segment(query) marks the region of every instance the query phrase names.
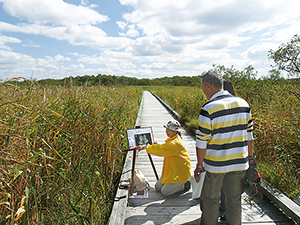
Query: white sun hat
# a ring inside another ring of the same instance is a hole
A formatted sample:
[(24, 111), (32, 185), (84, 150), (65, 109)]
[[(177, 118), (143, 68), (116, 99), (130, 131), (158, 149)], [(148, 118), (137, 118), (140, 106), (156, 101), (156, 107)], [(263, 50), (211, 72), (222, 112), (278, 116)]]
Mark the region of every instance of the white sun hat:
[(181, 132), (181, 126), (179, 122), (175, 120), (172, 120), (168, 122), (167, 125), (164, 125), (165, 128), (169, 128), (171, 130)]

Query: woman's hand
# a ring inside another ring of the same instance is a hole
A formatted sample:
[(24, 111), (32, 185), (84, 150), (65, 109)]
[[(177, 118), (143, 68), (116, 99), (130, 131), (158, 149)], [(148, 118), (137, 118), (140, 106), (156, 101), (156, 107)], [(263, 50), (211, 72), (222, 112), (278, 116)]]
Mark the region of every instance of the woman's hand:
[(145, 149), (146, 147), (147, 146), (140, 145), (135, 147), (137, 148), (136, 149), (140, 151)]

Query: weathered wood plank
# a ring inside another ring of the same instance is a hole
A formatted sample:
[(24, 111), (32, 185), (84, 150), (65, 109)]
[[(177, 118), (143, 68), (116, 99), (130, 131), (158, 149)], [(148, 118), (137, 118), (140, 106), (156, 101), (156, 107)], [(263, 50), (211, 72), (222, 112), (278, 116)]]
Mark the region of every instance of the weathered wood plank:
[[(170, 207), (163, 206), (159, 203), (152, 203), (152, 205), (145, 207), (136, 207), (134, 211), (128, 212), (128, 216), (125, 221), (125, 224), (199, 224), (201, 213), (200, 208), (191, 207), (187, 206), (168, 206)], [(290, 225), (294, 224), (291, 221), (287, 221), (285, 217), (282, 214), (275, 211), (270, 211), (259, 208), (255, 209), (251, 208), (244, 208), (248, 206), (243, 206), (242, 223), (245, 224), (279, 224)], [(221, 225), (225, 223), (220, 222)]]
[[(128, 204), (128, 189), (118, 189), (116, 195), (116, 201), (119, 197), (120, 198), (119, 200), (114, 202), (113, 208), (111, 214), (109, 225), (113, 225), (124, 224), (125, 220), (126, 208)], [(127, 154), (127, 158), (124, 165), (123, 170), (123, 172), (121, 176), (121, 180), (126, 180), (130, 179), (131, 173), (131, 165), (130, 154)]]
[(291, 218), (299, 224), (300, 224), (300, 206), (286, 196), (284, 194), (268, 184), (266, 181), (262, 181), (259, 190), (261, 192), (269, 199), (281, 209), (285, 212), (285, 214)]

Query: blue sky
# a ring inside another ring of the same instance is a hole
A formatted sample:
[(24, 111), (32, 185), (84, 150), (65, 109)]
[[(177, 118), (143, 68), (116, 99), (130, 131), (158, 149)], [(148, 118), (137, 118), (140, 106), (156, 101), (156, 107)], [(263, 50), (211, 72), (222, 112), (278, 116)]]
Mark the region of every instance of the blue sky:
[(267, 76), (273, 62), (269, 60), (267, 56), (270, 49), (276, 50), (280, 44), (289, 42), (295, 34), (300, 34), (300, 0), (164, 0), (50, 0), (0, 0), (0, 81), (10, 77), (17, 77), (21, 76), (30, 79), (32, 75), (37, 80), (49, 78), (58, 79), (71, 76), (94, 75), (102, 74), (143, 78), (152, 78), (179, 75), (186, 76), (193, 76), (198, 75), (212, 68), (212, 64), (231, 66), (241, 70), (250, 65), (257, 70), (259, 76)]

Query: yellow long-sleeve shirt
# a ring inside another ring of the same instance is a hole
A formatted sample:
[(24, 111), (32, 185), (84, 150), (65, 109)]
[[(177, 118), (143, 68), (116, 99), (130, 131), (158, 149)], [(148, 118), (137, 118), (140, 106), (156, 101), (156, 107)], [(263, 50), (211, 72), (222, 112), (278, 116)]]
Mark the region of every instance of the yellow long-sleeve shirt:
[(191, 174), (191, 166), (189, 154), (185, 148), (182, 140), (180, 136), (177, 134), (172, 137), (167, 138), (164, 144), (157, 144), (147, 145), (146, 149), (147, 153), (152, 154), (158, 156), (164, 157), (163, 168), (161, 178), (162, 176), (162, 184), (166, 183), (171, 184), (178, 183), (182, 183), (188, 181)]

